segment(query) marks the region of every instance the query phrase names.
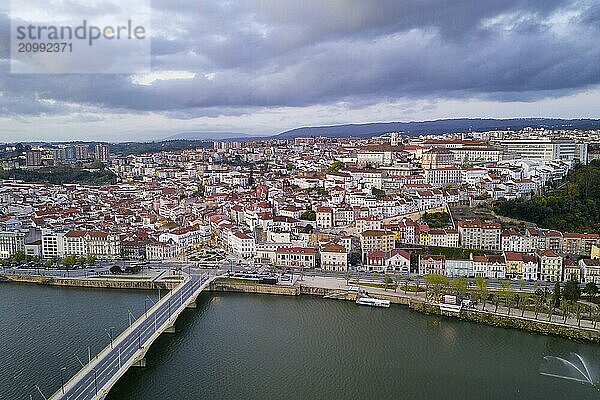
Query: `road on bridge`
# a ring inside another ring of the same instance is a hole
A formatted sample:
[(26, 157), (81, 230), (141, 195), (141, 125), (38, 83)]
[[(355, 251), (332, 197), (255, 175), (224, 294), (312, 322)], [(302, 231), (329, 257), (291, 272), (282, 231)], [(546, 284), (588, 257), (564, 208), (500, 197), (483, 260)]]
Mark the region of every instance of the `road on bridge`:
[(92, 360), (92, 363), (87, 365), (64, 386), (59, 389), (51, 399), (80, 400), (87, 400), (95, 398), (98, 394), (102, 394), (102, 388), (129, 362), (137, 355), (139, 350), (152, 344), (147, 342), (163, 324), (172, 318), (177, 309), (181, 307), (208, 278), (208, 275), (198, 275), (192, 274), (190, 279), (174, 290), (161, 301), (151, 308), (137, 321), (131, 327), (127, 329), (124, 337), (120, 336), (115, 341), (111, 340), (111, 345)]

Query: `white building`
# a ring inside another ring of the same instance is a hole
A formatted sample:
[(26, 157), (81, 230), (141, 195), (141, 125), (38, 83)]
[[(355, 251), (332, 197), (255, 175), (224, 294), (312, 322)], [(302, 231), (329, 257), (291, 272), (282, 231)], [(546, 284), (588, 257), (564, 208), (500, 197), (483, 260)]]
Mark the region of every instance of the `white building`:
[(325, 271), (348, 271), (348, 254), (343, 246), (334, 243), (330, 243), (321, 247), (320, 255), (321, 261), (321, 269)]

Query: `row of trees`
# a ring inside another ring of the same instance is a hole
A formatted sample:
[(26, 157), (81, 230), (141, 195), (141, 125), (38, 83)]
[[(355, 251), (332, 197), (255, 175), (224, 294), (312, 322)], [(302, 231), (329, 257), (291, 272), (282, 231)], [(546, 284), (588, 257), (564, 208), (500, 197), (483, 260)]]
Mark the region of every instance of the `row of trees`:
[(96, 262), (96, 257), (92, 255), (83, 256), (69, 255), (60, 260), (61, 264), (68, 268), (72, 268), (76, 265), (81, 265), (85, 264), (94, 265)]
[[(442, 293), (452, 293), (464, 298), (464, 296), (483, 303), (482, 307), (484, 311), (487, 303), (491, 302), (495, 307), (495, 313), (501, 305), (508, 309), (508, 315), (515, 309), (519, 310), (522, 317), (526, 311), (534, 311), (536, 320), (541, 312), (547, 315), (550, 321), (555, 314), (562, 315), (565, 323), (568, 317), (575, 316), (579, 325), (585, 316), (596, 324), (600, 318), (600, 308), (577, 302), (582, 294), (578, 283), (574, 281), (567, 281), (563, 289), (558, 281), (551, 292), (547, 287), (539, 288), (539, 283), (535, 283), (536, 290), (533, 295), (522, 291), (514, 291), (511, 287), (511, 281), (507, 280), (500, 281), (500, 288), (492, 293), (488, 288), (488, 281), (482, 277), (475, 277), (475, 290), (469, 290), (469, 282), (464, 276), (451, 280), (447, 277), (439, 274), (429, 274), (424, 277), (426, 284), (426, 299), (437, 300)], [(582, 291), (593, 299), (598, 293), (598, 286), (594, 283), (588, 283)], [(526, 281), (520, 280), (518, 285), (523, 289)]]
[(33, 256), (27, 255), (23, 252), (16, 252), (16, 253), (5, 259), (1, 259), (0, 262), (3, 266), (6, 266), (15, 262), (19, 264), (30, 262), (39, 262), (39, 256)]
[[(84, 265), (82, 264), (94, 265), (98, 259), (92, 255), (83, 256), (69, 255), (62, 258), (54, 257), (47, 259), (43, 262), (43, 267), (49, 268), (59, 262), (67, 268), (72, 268), (77, 265)], [(41, 267), (42, 265), (40, 257), (27, 255), (23, 252), (17, 252), (8, 258), (0, 260), (0, 265), (5, 267), (14, 263), (21, 264), (34, 263), (36, 267)]]

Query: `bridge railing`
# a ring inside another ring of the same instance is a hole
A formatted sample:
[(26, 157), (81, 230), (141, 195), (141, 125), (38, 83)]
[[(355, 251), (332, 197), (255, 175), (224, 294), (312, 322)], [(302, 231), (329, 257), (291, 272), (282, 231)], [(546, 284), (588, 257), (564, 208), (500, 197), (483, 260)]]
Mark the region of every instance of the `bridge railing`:
[[(171, 317), (180, 313), (187, 305), (187, 299), (197, 291), (207, 279), (206, 275), (199, 280), (195, 281), (188, 276), (175, 288), (145, 311), (142, 315), (115, 338), (93, 358), (86, 364), (62, 386), (49, 398), (52, 399), (59, 399), (63, 398), (63, 387), (66, 393), (77, 384), (79, 380), (85, 376), (86, 372), (93, 371), (98, 364), (111, 355), (115, 348), (119, 348), (132, 331), (133, 332), (149, 319), (153, 318), (157, 319), (157, 310), (165, 304), (175, 299), (175, 303), (179, 302), (179, 306), (173, 309), (166, 320), (161, 324), (160, 329), (163, 330), (163, 325), (171, 322)], [(137, 356), (137, 351), (124, 361), (117, 359), (110, 362), (109, 366), (118, 361), (120, 365), (116, 373), (122, 368), (129, 368), (133, 361)], [(142, 348), (146, 348), (147, 343), (155, 339), (152, 334), (141, 345)], [(159, 331), (159, 327), (155, 326), (155, 332)], [(146, 332), (147, 328), (142, 332)]]

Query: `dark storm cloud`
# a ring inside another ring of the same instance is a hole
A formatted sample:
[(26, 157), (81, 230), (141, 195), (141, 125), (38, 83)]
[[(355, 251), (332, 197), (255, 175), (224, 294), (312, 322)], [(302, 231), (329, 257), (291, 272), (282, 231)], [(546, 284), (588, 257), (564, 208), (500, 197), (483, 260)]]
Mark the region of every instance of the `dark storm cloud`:
[[(242, 114), (264, 107), (305, 106), (343, 101), (362, 105), (400, 98), (481, 98), (504, 101), (515, 100), (530, 101), (549, 96), (565, 95), (592, 87), (600, 83), (600, 46), (596, 45), (599, 10), (591, 1), (530, 1), (522, 0), (456, 1), (434, 0), (410, 1), (384, 0), (373, 1), (357, 0), (317, 1), (246, 0), (240, 1), (154, 0), (153, 5), (153, 68), (158, 71), (184, 70), (197, 73), (195, 79), (175, 80), (158, 80), (146, 85), (138, 84), (127, 75), (101, 75), (31, 76), (9, 75), (7, 62), (0, 63), (0, 114), (32, 114), (47, 112), (70, 112), (74, 104), (112, 111), (157, 111), (179, 119), (201, 115)], [(8, 20), (0, 15), (0, 39), (7, 44)], [(0, 58), (7, 56), (0, 45)]]

